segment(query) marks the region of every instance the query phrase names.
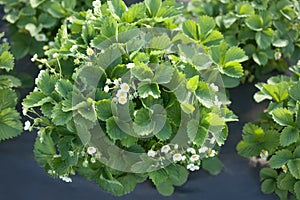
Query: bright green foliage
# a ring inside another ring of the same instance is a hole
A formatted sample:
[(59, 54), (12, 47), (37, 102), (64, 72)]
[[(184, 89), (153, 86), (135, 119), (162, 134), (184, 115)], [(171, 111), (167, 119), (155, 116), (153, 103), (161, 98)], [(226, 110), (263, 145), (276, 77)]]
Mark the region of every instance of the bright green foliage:
[[(261, 120), (256, 123), (249, 123), (244, 126), (243, 131), (243, 140), (238, 144), (237, 149), (240, 155), (247, 157), (260, 157), (269, 162), (269, 167), (262, 169), (260, 174), (262, 182), (261, 188), (263, 192), (267, 194), (275, 192), (282, 200), (287, 199), (289, 193), (295, 197), (295, 199), (300, 199), (298, 189), (299, 189), (300, 173), (300, 150), (299, 146), (300, 136), (299, 121), (300, 103), (297, 97), (296, 90), (297, 92), (300, 81), (300, 77), (297, 73), (290, 77), (286, 76), (280, 76), (272, 77), (266, 81), (268, 83), (259, 83), (256, 85), (259, 90), (254, 97), (257, 102), (265, 100), (271, 101), (265, 112), (261, 117)], [(300, 65), (291, 67), (292, 70), (300, 70)], [(269, 136), (266, 136), (268, 132)]]
[[(4, 10), (5, 14), (4, 19), (10, 24), (9, 29), (9, 34), (12, 44), (12, 52), (17, 59), (19, 59), (29, 54), (33, 56), (36, 52), (39, 56), (43, 56), (43, 47), (51, 48), (54, 46), (47, 44), (51, 41), (53, 41), (54, 33), (63, 23), (66, 18), (74, 13), (74, 11), (80, 11), (88, 8), (92, 8), (92, 0), (53, 0), (50, 1), (46, 0), (24, 0), (20, 1), (10, 0), (1, 0), (0, 4), (4, 6)], [(46, 37), (39, 39), (40, 34)]]
[[(20, 80), (8, 74), (12, 70), (14, 66), (14, 59), (13, 55), (9, 52), (9, 48), (8, 43), (2, 43), (0, 46), (0, 141), (8, 139), (17, 136), (22, 132), (23, 126), (20, 120), (20, 115), (15, 109), (17, 102), (17, 95), (13, 89), (20, 86), (21, 84)], [(0, 40), (3, 36), (3, 34), (0, 34)]]
[[(271, 71), (276, 70), (283, 73), (287, 68), (288, 64), (287, 60), (294, 62), (299, 58), (300, 47), (299, 46), (300, 37), (299, 32), (299, 26), (300, 6), (299, 1), (291, 0), (283, 0), (274, 2), (270, 0), (260, 1), (249, 1), (228, 0), (224, 1), (212, 0), (193, 0), (186, 4), (186, 13), (185, 17), (189, 19), (197, 17), (201, 18), (210, 16), (215, 19), (217, 26), (216, 30), (221, 32), (224, 36), (226, 42), (231, 46), (236, 45), (244, 50), (249, 58), (243, 65), (246, 73), (243, 81), (252, 81), (254, 77), (260, 78), (265, 74)], [(212, 23), (207, 20), (206, 26)], [(190, 28), (189, 32), (197, 33)], [(200, 29), (193, 29), (199, 31)]]
[[(225, 88), (236, 86), (243, 75), (243, 69), (240, 63), (248, 59), (241, 48), (227, 45), (221, 33), (215, 30), (216, 25), (213, 19), (207, 16), (200, 17), (197, 22), (187, 21), (181, 25), (176, 19), (182, 13), (181, 6), (174, 1), (146, 1), (127, 7), (122, 0), (113, 0), (93, 10), (76, 13), (67, 20), (58, 31), (54, 47), (46, 51), (46, 61), (37, 59), (48, 68), (39, 74), (37, 81), (37, 89), (29, 94), (23, 101), (23, 107), (28, 110), (28, 114), (35, 119), (35, 126), (40, 132), (35, 145), (35, 157), (52, 177), (70, 176), (78, 172), (89, 180), (95, 180), (98, 185), (106, 191), (118, 196), (124, 195), (132, 191), (137, 183), (149, 177), (162, 195), (172, 195), (175, 186), (180, 186), (186, 182), (188, 175), (188, 169), (192, 171), (202, 168), (215, 175), (221, 171), (222, 163), (217, 157), (220, 147), (224, 144), (228, 134), (227, 122), (236, 121), (237, 117), (226, 107), (229, 103), (225, 94)], [(191, 153), (186, 150), (190, 147), (196, 149), (199, 159), (193, 163), (190, 161)], [(63, 13), (57, 9), (51, 13), (58, 18)], [(95, 147), (97, 152), (91, 153), (89, 147)], [(176, 160), (175, 154), (187, 158)], [(223, 79), (228, 79), (224, 84)], [(36, 114), (41, 110), (41, 115)]]

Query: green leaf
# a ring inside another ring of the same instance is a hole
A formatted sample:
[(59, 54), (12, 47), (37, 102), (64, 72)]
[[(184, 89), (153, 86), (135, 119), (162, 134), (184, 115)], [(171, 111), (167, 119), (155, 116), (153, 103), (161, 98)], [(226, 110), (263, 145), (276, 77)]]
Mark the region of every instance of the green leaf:
[(38, 87), (41, 91), (43, 93), (46, 95), (50, 95), (55, 89), (56, 81), (57, 83), (58, 79), (56, 76), (48, 74), (50, 73), (46, 71), (39, 76), (37, 84)]
[(206, 107), (209, 108), (213, 106), (213, 102), (212, 98), (213, 98), (210, 90), (208, 85), (207, 84), (207, 83), (201, 81), (198, 83), (198, 87), (195, 92), (197, 98), (200, 103)]
[(164, 125), (162, 129), (155, 135), (158, 139), (164, 141), (170, 139), (170, 138), (172, 135), (172, 128), (168, 120), (167, 120)]
[(40, 166), (45, 167), (49, 160), (50, 161), (53, 157), (55, 154), (56, 156), (56, 151), (53, 140), (52, 141), (51, 135), (48, 131), (47, 133), (43, 131), (42, 132), (36, 139), (34, 146), (34, 155), (37, 162)]
[(95, 122), (97, 119), (97, 114), (95, 108), (92, 104), (90, 106), (87, 102), (83, 102), (77, 105), (81, 105), (78, 107), (78, 111), (82, 117), (86, 118), (85, 119), (90, 121), (91, 122)]
[(61, 79), (57, 81), (55, 85), (55, 91), (59, 93), (63, 98), (67, 98), (69, 93), (73, 91), (73, 85), (69, 80), (65, 79)]
[(20, 120), (20, 116), (18, 112), (12, 108), (7, 108), (0, 111), (0, 141), (12, 138), (13, 137), (15, 137), (21, 134), (23, 127), (23, 126)]
[(13, 69), (14, 65), (14, 59), (13, 55), (9, 52), (7, 51), (3, 51), (5, 52), (0, 52), (0, 69), (5, 69), (7, 72)]
[(299, 181), (295, 183), (294, 188), (294, 189), (297, 199), (300, 199), (300, 181)]
[(138, 87), (138, 93), (141, 98), (148, 98), (146, 97), (151, 96), (155, 99), (157, 99), (161, 96), (160, 95), (161, 92), (160, 92), (158, 84), (154, 83), (141, 83)]
[(216, 175), (220, 173), (223, 167), (223, 165), (221, 161), (216, 157), (212, 157), (214, 158), (209, 158), (203, 159), (202, 164), (203, 169), (207, 170), (211, 175)]
[[(124, 128), (122, 123), (118, 121), (117, 120), (116, 118), (112, 117), (110, 117), (106, 122), (107, 127), (105, 128), (107, 128), (107, 132), (110, 138), (114, 140), (121, 139), (123, 139), (127, 137), (127, 133), (123, 131)], [(122, 126), (121, 128), (119, 127)]]
[(174, 71), (173, 67), (170, 63), (166, 62), (163, 63), (157, 66), (155, 70), (155, 74), (153, 80), (159, 84), (166, 84), (170, 82), (172, 78)]
[(56, 125), (65, 125), (72, 119), (73, 113), (71, 112), (63, 112), (62, 109), (62, 104), (56, 104), (53, 108), (51, 116), (52, 118), (53, 123)]
[(125, 3), (123, 2), (125, 1), (119, 0), (109, 0), (111, 1), (107, 1), (107, 4), (110, 10), (115, 17), (120, 18), (121, 18), (123, 14), (127, 9), (127, 7)]
[(246, 18), (245, 22), (248, 27), (252, 30), (257, 31), (262, 31), (263, 29), (263, 20), (261, 16), (257, 15), (253, 15), (251, 16), (247, 18)]
[(289, 110), (285, 108), (278, 108), (272, 111), (274, 112), (271, 113), (273, 120), (279, 124), (279, 125), (284, 126), (294, 126), (294, 124), (293, 113)]
[(277, 187), (282, 190), (285, 190), (293, 192), (295, 181), (296, 183), (296, 179), (289, 173), (282, 173), (278, 176), (277, 181)]
[(146, 8), (144, 4), (145, 3), (136, 3), (138, 4), (134, 4), (129, 7), (127, 12), (123, 13), (122, 17), (122, 21), (123, 20), (127, 22), (130, 23), (138, 19), (143, 18), (145, 13), (146, 13)]
[(44, 2), (46, 1), (44, 0), (30, 0), (30, 6), (31, 4), (32, 8), (36, 8), (37, 7)]
[[(104, 190), (118, 196), (122, 195), (122, 192), (124, 189), (123, 185), (116, 179), (112, 177), (108, 178), (104, 177), (104, 176), (102, 173), (99, 178), (96, 181), (97, 184)], [(110, 176), (112, 176), (111, 174)]]
[(9, 89), (0, 89), (0, 111), (5, 109), (8, 108), (14, 108), (16, 106), (17, 102), (17, 96), (15, 92), (13, 90)]
[(57, 22), (57, 19), (54, 18), (50, 15), (46, 13), (43, 13), (39, 15), (38, 20), (38, 21), (42, 28), (51, 28), (55, 26)]
[(259, 48), (263, 49), (267, 49), (270, 46), (273, 39), (274, 31), (271, 29), (266, 29), (261, 32), (257, 32), (255, 35), (255, 39), (257, 43)]
[(145, 4), (148, 11), (151, 17), (156, 17), (162, 5), (162, 1), (160, 0), (145, 0)]
[(290, 91), (290, 96), (296, 101), (300, 101), (300, 81), (299, 81), (291, 87), (289, 93)]
[(270, 179), (276, 179), (278, 175), (277, 174), (276, 170), (269, 168), (264, 168), (260, 170), (260, 176), (261, 180)]
[(187, 181), (189, 173), (187, 169), (183, 166), (177, 164), (175, 164), (170, 165), (166, 168), (168, 172), (170, 181), (173, 185), (177, 186), (181, 186), (182, 185)]
[(195, 76), (187, 80), (186, 87), (187, 89), (193, 92), (197, 89), (199, 81), (199, 75), (195, 75)]
[(174, 187), (169, 183), (168, 182), (164, 182), (162, 183), (161, 183), (157, 185), (156, 184), (156, 188), (160, 194), (164, 196), (168, 196), (172, 195), (174, 191)]
[(41, 29), (42, 31), (42, 26), (38, 26), (38, 28), (35, 24), (31, 23), (27, 23), (29, 24), (26, 24), (25, 29), (29, 32), (32, 37), (33, 37), (39, 33), (40, 33)]
[(185, 114), (190, 114), (194, 112), (195, 108), (192, 104), (186, 103), (181, 103), (180, 105), (183, 112), (187, 113)]
[(149, 44), (149, 48), (159, 50), (164, 50), (168, 48), (171, 44), (171, 40), (170, 39), (167, 35), (163, 34), (165, 35), (157, 36), (152, 38)]
[(300, 179), (300, 158), (295, 158), (297, 159), (289, 160), (287, 165), (288, 165), (289, 170), (291, 173), (296, 179)]
[(216, 30), (213, 30), (202, 42), (202, 44), (208, 47), (214, 46), (215, 45), (219, 45), (219, 44), (224, 38), (221, 32)]
[(237, 62), (233, 61), (234, 62), (227, 62), (223, 68), (224, 73), (228, 76), (231, 77), (235, 78), (239, 78), (243, 76), (243, 68), (241, 64)]
[(45, 103), (51, 102), (52, 100), (52, 98), (50, 97), (46, 97), (43, 93), (39, 92), (31, 92), (30, 94), (29, 92), (29, 96), (28, 94), (24, 100), (23, 99), (22, 105), (26, 108), (38, 107), (44, 104)]
[(135, 66), (132, 70), (133, 75), (140, 81), (150, 80), (152, 79), (154, 75), (150, 67), (143, 63), (137, 63), (139, 64), (135, 64)]
[(227, 51), (225, 55), (224, 63), (232, 62), (233, 61), (238, 62), (242, 62), (248, 59), (246, 55), (245, 54), (244, 50), (238, 47), (234, 46), (232, 47), (230, 47)]
[(197, 145), (201, 146), (204, 144), (206, 137), (207, 139), (208, 134), (208, 130), (206, 129), (202, 126), (200, 126), (198, 121), (193, 119), (189, 121), (187, 125), (187, 133), (190, 140), (191, 141), (195, 142)]
[(212, 32), (216, 25), (214, 19), (212, 17), (206, 16), (200, 16), (198, 19), (198, 24), (199, 26), (201, 39), (203, 39), (207, 36)]
[(287, 146), (293, 143), (297, 142), (297, 141), (299, 137), (299, 130), (296, 128), (288, 126), (289, 127), (285, 127), (282, 131), (280, 137), (280, 144), (283, 146)]
[(96, 105), (96, 109), (97, 115), (100, 120), (105, 121), (111, 117), (112, 115), (112, 105), (110, 100), (108, 99), (104, 99), (99, 101), (94, 105)]
[(260, 51), (258, 52), (253, 54), (253, 59), (258, 65), (262, 66), (267, 64), (268, 60), (268, 55), (264, 52)]
[(282, 167), (284, 165), (293, 157), (291, 152), (289, 150), (285, 149), (283, 150), (277, 151), (276, 154), (271, 157), (270, 162), (270, 166), (273, 168), (278, 169)]
[(67, 12), (62, 6), (59, 2), (48, 2), (50, 3), (46, 2), (49, 4), (45, 5), (45, 7), (46, 11), (52, 16), (55, 18), (65, 18), (63, 17), (67, 16)]
[(273, 98), (276, 102), (280, 102), (288, 98), (289, 94), (287, 89), (286, 88), (288, 87), (288, 83), (286, 82), (280, 82), (276, 84), (264, 84), (263, 87), (264, 90), (267, 91), (268, 94), (273, 97)]
[(272, 179), (267, 179), (263, 181), (261, 185), (261, 189), (263, 193), (268, 194), (269, 194), (273, 193), (276, 187), (276, 182)]
[(199, 32), (198, 27), (196, 23), (197, 22), (195, 22), (191, 20), (187, 20), (183, 23), (182, 28), (184, 33), (191, 38), (195, 40), (199, 40)]

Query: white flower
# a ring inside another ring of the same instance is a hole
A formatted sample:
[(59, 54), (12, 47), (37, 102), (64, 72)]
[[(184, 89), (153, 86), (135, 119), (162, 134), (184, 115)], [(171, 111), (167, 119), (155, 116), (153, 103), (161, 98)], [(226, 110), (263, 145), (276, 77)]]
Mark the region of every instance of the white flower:
[(25, 121), (24, 126), (24, 130), (26, 131), (30, 129), (31, 125), (30, 121), (26, 120), (28, 121)]
[(267, 159), (269, 155), (268, 151), (267, 150), (263, 150), (260, 152), (260, 156), (263, 160), (267, 160)]
[(182, 159), (182, 155), (179, 153), (177, 153), (173, 155), (173, 161), (175, 162), (183, 160)]
[(186, 152), (187, 150), (187, 152), (192, 154), (196, 154), (196, 152), (194, 148), (188, 147), (190, 148), (187, 148)]
[(45, 41), (47, 40), (46, 35), (42, 33), (40, 34), (35, 35), (35, 39), (40, 42)]
[(177, 145), (176, 143), (174, 146), (174, 149), (178, 149), (179, 147), (178, 143)]
[(59, 56), (59, 55), (56, 51), (53, 55), (53, 58), (58, 58)]
[(111, 84), (112, 82), (109, 78), (106, 80), (106, 84)]
[(181, 157), (182, 161), (186, 160), (186, 156), (184, 155)]
[(161, 152), (164, 153), (168, 153), (171, 149), (169, 145), (165, 145), (161, 148)]
[(108, 85), (105, 85), (104, 88), (104, 92), (108, 93), (110, 89)]
[(118, 98), (118, 102), (123, 105), (127, 103), (127, 98), (123, 96), (121, 96)]
[(86, 51), (87, 55), (90, 56), (94, 54), (94, 52), (89, 46)]
[(100, 0), (96, 0), (92, 2), (93, 7), (98, 9), (99, 8), (101, 7), (101, 1)]
[(118, 79), (116, 79), (113, 81), (114, 85), (118, 86), (119, 84), (119, 83)]
[(129, 63), (125, 65), (127, 66), (126, 67), (129, 69), (134, 68), (135, 64), (133, 63)]
[(199, 166), (194, 165), (192, 162), (191, 164), (189, 164), (187, 165), (187, 169), (189, 169), (191, 171), (199, 170)]
[(195, 154), (194, 154), (190, 157), (190, 161), (193, 162), (198, 161), (200, 157), (199, 155)]
[(95, 154), (97, 150), (95, 147), (94, 147), (91, 146), (87, 148), (87, 153), (91, 155)]
[(77, 58), (75, 59), (74, 60), (74, 64), (77, 64), (77, 66), (80, 62), (81, 61)]
[(121, 89), (119, 90), (118, 90), (116, 95), (119, 99), (119, 97), (123, 97), (127, 98), (127, 93), (121, 90)]
[(210, 86), (211, 87), (213, 91), (218, 92), (219, 91), (219, 87), (213, 83), (211, 83)]
[(200, 153), (206, 153), (204, 152), (208, 151), (208, 147), (202, 147), (197, 151)]
[(66, 176), (59, 176), (60, 179), (68, 183), (72, 182), (72, 179)]
[(53, 41), (49, 41), (48, 44), (51, 48), (52, 47), (55, 45), (55, 42)]
[(128, 92), (130, 88), (128, 84), (127, 83), (123, 83), (120, 85), (121, 91), (128, 93), (126, 92)]
[(284, 173), (287, 173), (288, 168), (286, 167), (288, 166), (284, 165), (281, 167)]
[(9, 40), (6, 38), (2, 38), (2, 42), (5, 43)]
[(35, 62), (38, 57), (37, 53), (36, 55), (35, 53), (31, 59), (32, 62)]
[(274, 53), (274, 59), (276, 60), (280, 60), (282, 56), (281, 52), (277, 51)]
[(215, 96), (214, 104), (218, 107), (220, 108), (222, 104), (222, 103), (223, 102), (219, 101), (218, 96)]
[(214, 157), (216, 155), (216, 151), (212, 149), (208, 151), (208, 156), (210, 157)]
[(152, 150), (149, 150), (147, 154), (149, 157), (155, 157), (156, 156), (156, 152)]
[(28, 110), (24, 108), (22, 111), (22, 113), (24, 116), (28, 114), (27, 113)]
[(78, 49), (78, 45), (72, 45), (71, 49), (70, 47), (70, 52), (72, 52), (72, 53), (76, 51)]

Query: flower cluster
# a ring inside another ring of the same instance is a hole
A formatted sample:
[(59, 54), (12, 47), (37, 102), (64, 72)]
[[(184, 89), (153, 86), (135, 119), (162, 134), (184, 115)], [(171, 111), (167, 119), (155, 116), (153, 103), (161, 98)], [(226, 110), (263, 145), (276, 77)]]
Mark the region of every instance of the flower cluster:
[[(170, 144), (162, 146), (159, 150), (153, 151), (155, 150), (151, 149), (147, 152), (148, 157), (157, 158), (160, 160), (168, 160), (168, 158), (171, 162), (178, 163), (179, 163), (185, 166), (188, 170), (192, 171), (199, 170), (201, 165), (201, 159), (210, 158), (215, 157), (217, 154), (216, 150), (212, 148), (208, 148), (207, 146), (203, 146), (199, 148), (196, 151), (196, 146), (184, 148), (179, 146), (178, 144)], [(213, 138), (212, 141), (214, 140)]]

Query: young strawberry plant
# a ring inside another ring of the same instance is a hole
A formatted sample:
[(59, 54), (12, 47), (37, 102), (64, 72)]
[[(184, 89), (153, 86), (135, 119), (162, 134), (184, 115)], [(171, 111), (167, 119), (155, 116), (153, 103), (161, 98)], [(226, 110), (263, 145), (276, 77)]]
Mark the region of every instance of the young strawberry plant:
[(290, 63), (294, 63), (299, 59), (300, 47), (299, 25), (300, 15), (300, 6), (299, 1), (293, 0), (282, 0), (274, 2), (269, 0), (263, 1), (246, 1), (226, 0), (222, 1), (210, 0), (203, 1), (193, 0), (187, 4), (187, 17), (196, 17), (204, 15), (208, 15), (214, 17), (219, 31), (224, 35), (226, 42), (230, 45), (236, 45), (242, 48), (250, 59), (244, 63), (245, 73), (245, 77), (251, 82), (255, 77), (260, 78), (265, 74), (271, 71), (276, 70), (280, 72), (284, 72)]
[[(14, 69), (14, 59), (13, 55), (9, 51), (9, 46), (7, 42), (0, 44), (0, 141), (12, 138), (21, 134), (23, 128), (22, 124), (20, 120), (20, 115), (15, 109), (17, 102), (17, 97), (16, 93), (13, 88), (21, 86), (20, 80), (13, 76), (7, 73)], [(0, 40), (3, 36), (3, 33), (0, 34)]]
[(236, 121), (237, 117), (227, 107), (230, 103), (227, 98), (225, 88), (237, 86), (243, 74), (243, 69), (240, 63), (247, 59), (243, 50), (235, 46), (231, 47), (224, 41), (221, 33), (216, 30), (214, 20), (207, 16), (200, 17), (197, 22), (189, 20), (181, 24), (176, 20), (182, 12), (181, 5), (173, 1), (148, 0), (128, 7), (120, 0), (112, 0), (102, 5), (93, 2), (93, 10), (77, 13), (69, 17), (58, 31), (53, 47), (46, 52), (46, 58), (40, 58), (36, 55), (31, 59), (44, 67), (36, 80), (36, 87), (23, 101), (23, 108), (32, 120), (31, 128), (38, 129), (34, 150), (36, 160), (51, 177), (58, 177), (67, 182), (72, 182), (70, 176), (77, 173), (90, 180), (95, 180), (102, 189), (118, 196), (131, 192), (136, 184), (149, 178), (162, 195), (172, 195), (175, 186), (179, 186), (187, 182), (188, 172), (198, 170), (202, 167), (212, 174), (218, 174), (223, 166), (217, 156), (228, 135), (227, 122)]
[(255, 86), (260, 90), (254, 95), (254, 99), (258, 102), (265, 100), (270, 101), (268, 107), (261, 116), (260, 121), (246, 124), (243, 129), (243, 140), (238, 144), (237, 149), (240, 155), (247, 157), (259, 157), (267, 161), (268, 166), (262, 169), (260, 173), (262, 183), (261, 188), (263, 192), (267, 194), (275, 192), (282, 200), (287, 199), (292, 195), (292, 199), (300, 199), (300, 136), (300, 85), (300, 63), (290, 69), (293, 73), (292, 77), (283, 75), (272, 77), (265, 83), (259, 83)]
[(74, 13), (74, 12), (86, 9), (92, 7), (92, 0), (43, 0), (0, 0), (0, 5), (4, 5), (4, 10), (5, 14), (4, 18), (9, 24), (9, 35), (12, 45), (12, 52), (17, 59), (19, 59), (29, 54), (33, 55), (36, 53), (41, 56), (42, 56), (45, 49), (53, 48), (53, 38), (58, 29), (66, 18)]

